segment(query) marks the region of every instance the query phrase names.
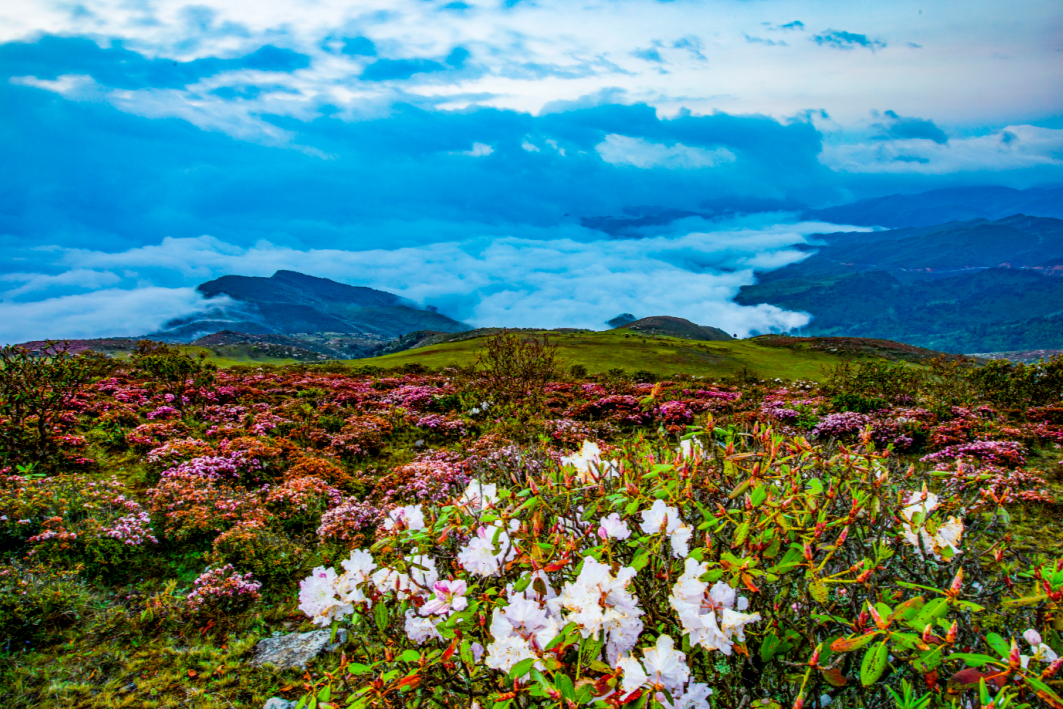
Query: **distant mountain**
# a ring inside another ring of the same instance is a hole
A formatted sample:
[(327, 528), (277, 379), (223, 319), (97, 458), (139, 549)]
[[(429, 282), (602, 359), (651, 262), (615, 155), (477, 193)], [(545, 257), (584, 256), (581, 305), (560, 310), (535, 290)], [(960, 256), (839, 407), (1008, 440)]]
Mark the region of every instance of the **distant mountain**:
[(234, 302), (220, 318), (215, 311), (209, 316), (183, 318), (169, 322), (163, 331), (152, 334), (153, 338), (188, 342), (221, 331), (231, 331), (252, 335), (288, 335), (298, 333), (356, 333), (391, 339), (419, 330), (458, 332), (470, 329), (466, 325), (430, 309), (421, 309), (393, 294), (369, 288), (352, 286), (291, 271), (280, 270), (270, 277), (225, 276), (200, 285), (196, 289), (209, 299), (226, 296)]
[(995, 220), (1017, 213), (1046, 217), (1063, 218), (1063, 187), (1039, 188), (1020, 190), (998, 186), (977, 186), (948, 188), (913, 194), (895, 194), (822, 209), (802, 211), (803, 219), (861, 226), (880, 226), (893, 228), (929, 226), (946, 222), (980, 219)]
[(686, 319), (670, 316), (652, 316), (617, 326), (612, 329), (626, 329), (641, 333), (701, 341), (725, 341), (735, 339), (731, 335), (716, 327), (698, 325)]
[(806, 260), (760, 276), (757, 285), (743, 287), (735, 301), (744, 305), (767, 303), (815, 316), (805, 333), (820, 336), (848, 336), (890, 339), (948, 352), (984, 352), (1063, 347), (1063, 220), (1015, 215), (994, 221), (982, 219), (924, 227), (875, 232), (853, 232), (816, 235), (822, 245), (805, 247), (813, 253)]

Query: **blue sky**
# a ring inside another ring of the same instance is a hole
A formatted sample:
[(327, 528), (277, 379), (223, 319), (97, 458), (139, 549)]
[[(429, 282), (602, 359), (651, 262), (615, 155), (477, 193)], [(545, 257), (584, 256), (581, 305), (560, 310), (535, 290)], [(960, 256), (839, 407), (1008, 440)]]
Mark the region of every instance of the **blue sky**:
[[(741, 308), (729, 300), (755, 269), (779, 266), (800, 257), (791, 247), (825, 225), (796, 223), (792, 209), (967, 183), (1023, 187), (1063, 182), (1063, 9), (1055, 2), (866, 2), (615, 0), (595, 2), (398, 0), (354, 2), (225, 2), (8, 0), (0, 9), (0, 256), (0, 340), (142, 333), (177, 315), (206, 307), (191, 286), (222, 273), (265, 275), (284, 267), (398, 292), (477, 325), (600, 326), (618, 312), (680, 315), (742, 334), (800, 326), (808, 317), (769, 307)], [(669, 212), (706, 214), (645, 228), (636, 240), (617, 240), (583, 225), (584, 218)]]

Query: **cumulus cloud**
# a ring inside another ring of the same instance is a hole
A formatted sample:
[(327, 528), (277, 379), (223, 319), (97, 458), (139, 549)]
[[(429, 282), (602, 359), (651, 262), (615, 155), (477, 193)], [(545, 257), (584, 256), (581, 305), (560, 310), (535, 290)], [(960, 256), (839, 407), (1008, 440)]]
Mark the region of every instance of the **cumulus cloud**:
[(709, 149), (692, 147), (679, 143), (670, 146), (649, 142), (644, 139), (615, 134), (606, 135), (605, 141), (594, 147), (605, 162), (616, 165), (629, 165), (640, 168), (648, 168), (661, 167), (671, 169), (687, 169), (713, 167), (727, 163), (733, 162), (737, 159), (734, 153), (724, 148)]
[[(806, 235), (832, 227), (824, 224), (804, 223), (690, 232), (639, 239), (583, 242), (567, 238), (536, 240), (516, 238), (475, 239), (388, 250), (295, 249), (265, 242), (245, 249), (209, 236), (190, 239), (166, 238), (160, 243), (111, 253), (81, 249), (54, 250), (52, 267), (112, 274), (134, 284), (165, 269), (192, 283), (227, 274), (267, 276), (282, 268), (393, 292), (419, 303), (436, 306), (449, 315), (479, 326), (598, 328), (618, 311), (675, 315), (740, 334), (787, 330), (807, 324), (809, 316), (766, 305), (744, 307), (731, 302), (740, 287), (753, 282), (754, 272), (777, 268), (804, 258), (807, 253), (792, 247), (806, 241)], [(200, 301), (188, 287), (164, 288), (107, 289), (84, 295), (47, 298), (35, 303), (0, 303), (0, 317), (9, 323), (3, 332), (8, 341), (36, 338), (143, 334), (172, 318), (217, 305)], [(687, 226), (706, 226), (705, 222), (693, 220)]]
[(872, 143), (827, 145), (820, 160), (835, 170), (854, 173), (910, 173), (939, 175), (969, 172), (977, 173), (991, 170), (997, 172), (1063, 166), (1063, 129), (1050, 129), (1026, 125), (1012, 126), (981, 136), (943, 141), (926, 138), (898, 139)]

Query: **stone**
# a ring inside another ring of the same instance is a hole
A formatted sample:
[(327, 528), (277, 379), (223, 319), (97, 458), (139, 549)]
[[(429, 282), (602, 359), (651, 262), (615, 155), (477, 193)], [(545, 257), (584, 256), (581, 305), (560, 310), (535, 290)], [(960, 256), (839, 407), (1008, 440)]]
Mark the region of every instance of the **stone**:
[(306, 664), (324, 652), (332, 652), (346, 642), (348, 632), (344, 629), (338, 629), (335, 643), (330, 643), (331, 629), (301, 633), (295, 633), (262, 639), (257, 645), (255, 655), (251, 661), (253, 665), (259, 666), (270, 664), (281, 670), (296, 668), (305, 668)]
[(278, 697), (272, 697), (268, 699), (262, 709), (292, 709), (296, 706), (297, 702), (288, 701)]

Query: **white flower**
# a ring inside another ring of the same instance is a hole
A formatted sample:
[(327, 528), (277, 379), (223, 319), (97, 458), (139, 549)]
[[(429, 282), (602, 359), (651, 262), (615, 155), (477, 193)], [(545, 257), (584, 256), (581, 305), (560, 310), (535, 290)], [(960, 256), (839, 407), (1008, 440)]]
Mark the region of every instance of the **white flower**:
[(590, 637), (605, 629), (608, 637), (606, 651), (610, 662), (633, 648), (643, 628), (640, 617), (644, 612), (627, 589), (636, 574), (635, 569), (628, 567), (621, 568), (613, 578), (610, 567), (589, 556), (583, 558), (580, 576), (573, 582), (566, 583), (558, 597), (549, 601), (548, 605), (559, 615), (566, 614), (562, 620), (574, 622), (580, 627), (583, 637)]
[(370, 577), (371, 582), (380, 594), (395, 592), (398, 600), (404, 600), (416, 596), (424, 597), (430, 595), (433, 587), (438, 579), (438, 572), (433, 559), (425, 555), (412, 555), (406, 559), (409, 573), (402, 573), (390, 568), (381, 568)]
[[(913, 492), (901, 514), (905, 521), (902, 525), (902, 534), (908, 543), (918, 550), (928, 549), (938, 561), (946, 557), (951, 558), (962, 551), (960, 547), (964, 526), (961, 519), (951, 516), (932, 535), (926, 530), (926, 523), (930, 513), (939, 507), (939, 499), (935, 494), (927, 492), (924, 488), (923, 492)], [(921, 523), (917, 526), (914, 522), (916, 514), (921, 514)]]
[(704, 454), (704, 449), (701, 443), (697, 438), (680, 441), (680, 445), (678, 452), (681, 458), (686, 459), (690, 459), (695, 457), (695, 454), (702, 455)]
[(640, 529), (647, 534), (665, 534), (669, 536), (674, 556), (678, 558), (686, 557), (688, 553), (688, 546), (693, 530), (684, 523), (676, 508), (666, 505), (663, 501), (658, 499), (654, 503), (649, 510), (642, 510)]
[(1023, 637), (1031, 646), (1031, 655), (1021, 655), (1021, 666), (1025, 669), (1027, 668), (1030, 660), (1036, 660), (1043, 663), (1050, 663), (1059, 659), (1057, 654), (1050, 646), (1043, 642), (1039, 633), (1036, 630), (1030, 629), (1024, 633)]
[(420, 617), (412, 608), (406, 611), (405, 618), (405, 631), (409, 639), (419, 645), (429, 639), (442, 639), (436, 628), (435, 623), (431, 618)]
[(705, 684), (692, 682), (687, 687), (685, 691), (677, 696), (673, 693), (674, 701), (669, 703), (663, 693), (656, 693), (656, 701), (665, 709), (712, 709), (708, 699), (713, 690)]
[(641, 687), (647, 682), (648, 678), (641, 663), (633, 657), (629, 656), (624, 656), (619, 659), (616, 664), (616, 669), (623, 671), (622, 681), (620, 690), (621, 698), (626, 697)]
[(454, 612), (460, 612), (467, 607), (469, 601), (465, 597), (467, 590), (467, 584), (462, 580), (454, 580), (450, 581), (437, 581), (433, 587), (435, 593), (434, 597), (422, 606), (420, 610), (420, 615), (449, 615)]
[(581, 452), (561, 457), (561, 465), (570, 465), (577, 469), (579, 481), (583, 483), (595, 482), (599, 479), (613, 477), (619, 474), (619, 470), (616, 459), (603, 464), (601, 457), (601, 451), (597, 443), (585, 440), (582, 445)]
[(710, 588), (699, 578), (708, 571), (708, 564), (687, 558), (684, 572), (673, 588), (669, 602), (678, 614), (681, 624), (692, 645), (699, 645), (709, 651), (718, 650), (729, 656), (735, 641), (744, 642), (744, 629), (746, 625), (761, 619), (759, 613), (748, 614), (741, 612), (748, 608), (748, 600), (738, 596), (736, 590), (720, 580)]
[(412, 506), (397, 507), (389, 511), (387, 519), (384, 522), (384, 528), (389, 531), (407, 529), (411, 531), (425, 529), (424, 517), (421, 504)]
[(354, 550), (348, 559), (340, 563), (346, 571), (336, 580), (335, 587), (340, 599), (347, 603), (356, 604), (365, 603), (368, 607), (372, 603), (364, 594), (362, 588), (371, 582), (371, 573), (377, 566), (369, 551), (362, 550)]
[(646, 668), (650, 683), (663, 685), (670, 692), (674, 692), (686, 684), (690, 676), (690, 671), (686, 663), (686, 654), (674, 648), (674, 642), (669, 635), (660, 635), (655, 648), (647, 649), (643, 651), (644, 658), (643, 663)]
[[(509, 534), (499, 520), (487, 527), (478, 527), (477, 534), (458, 554), (458, 562), (468, 571), (481, 576), (490, 576), (498, 574), (502, 563), (512, 560), (516, 555), (516, 549), (512, 544)], [(519, 527), (519, 520), (510, 520), (510, 531), (516, 532)], [(495, 542), (497, 538), (497, 551)]]
[(460, 508), (472, 513), (478, 513), (491, 506), (498, 501), (497, 488), (496, 484), (482, 484), (478, 479), (472, 479), (457, 503)]
[(311, 575), (300, 582), (299, 607), (312, 621), (316, 625), (329, 625), (334, 619), (338, 620), (353, 612), (353, 606), (337, 597), (335, 586), (337, 576), (334, 569), (322, 567), (318, 567), (313, 570)]
[(517, 635), (513, 635), (493, 641), (488, 647), (485, 662), (487, 667), (507, 673), (518, 663), (524, 659), (536, 657), (527, 640)]
[(599, 537), (604, 540), (610, 538), (621, 540), (628, 539), (632, 533), (626, 522), (621, 519), (619, 513), (613, 513), (601, 520), (598, 532)]

